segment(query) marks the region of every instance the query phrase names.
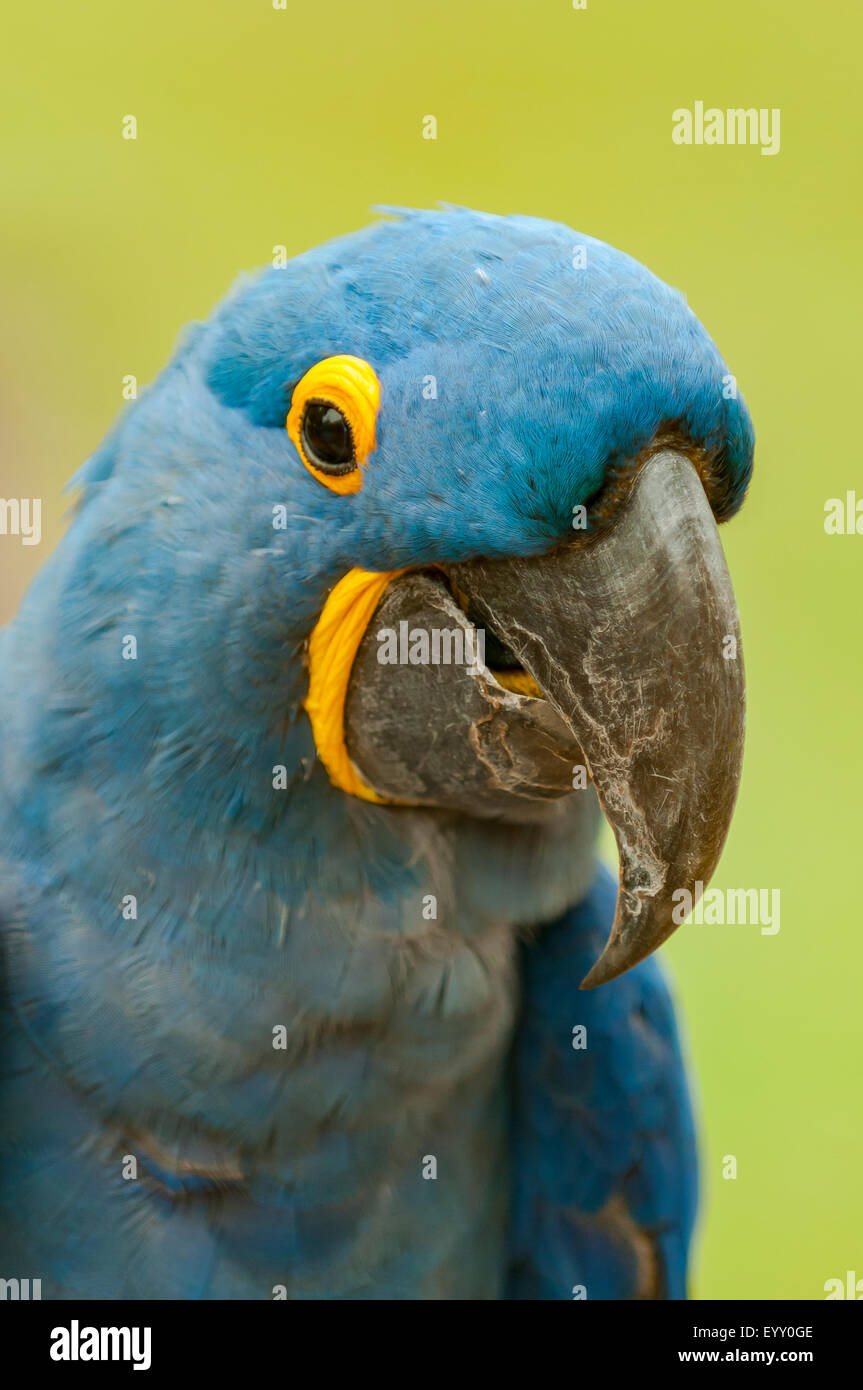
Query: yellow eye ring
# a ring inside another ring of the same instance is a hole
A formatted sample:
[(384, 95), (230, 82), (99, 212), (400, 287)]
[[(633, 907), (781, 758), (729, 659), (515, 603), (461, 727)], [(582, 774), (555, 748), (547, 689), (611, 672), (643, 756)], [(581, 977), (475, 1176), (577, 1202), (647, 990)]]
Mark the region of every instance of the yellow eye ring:
[(294, 388), (286, 428), (305, 465), (318, 481), (336, 494), (356, 493), (362, 485), (362, 469), (376, 446), (376, 422), (380, 399), (380, 384), (374, 369), (364, 360), (347, 354), (325, 358), (307, 371)]

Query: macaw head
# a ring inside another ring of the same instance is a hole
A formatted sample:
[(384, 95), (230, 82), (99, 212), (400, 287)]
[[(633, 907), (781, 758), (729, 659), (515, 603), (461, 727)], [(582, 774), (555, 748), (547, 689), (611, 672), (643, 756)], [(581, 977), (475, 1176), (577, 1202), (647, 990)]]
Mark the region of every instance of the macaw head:
[(86, 568), (86, 592), (126, 597), (117, 622), (142, 637), (151, 665), (145, 686), (131, 695), (125, 747), (157, 729), (188, 753), (189, 776), (219, 766), (224, 775), (196, 795), (200, 814), (219, 795), (223, 814), (268, 824), (284, 791), (251, 786), (262, 762), (285, 763), (289, 790), (319, 776), (329, 795), (396, 818), (405, 806), (441, 808), (470, 817), (534, 823), (590, 782), (617, 837), (621, 866), (617, 915), (608, 944), (587, 983), (607, 981), (646, 955), (673, 931), (673, 894), (709, 881), (728, 828), (741, 765), (744, 684), (735, 606), (716, 527), (741, 504), (752, 466), (753, 429), (733, 377), (682, 296), (611, 246), (544, 220), (448, 210), (406, 213), (316, 249), (241, 284), (206, 324), (195, 327), (156, 383), (126, 415), (82, 473), (87, 489), (69, 605)]

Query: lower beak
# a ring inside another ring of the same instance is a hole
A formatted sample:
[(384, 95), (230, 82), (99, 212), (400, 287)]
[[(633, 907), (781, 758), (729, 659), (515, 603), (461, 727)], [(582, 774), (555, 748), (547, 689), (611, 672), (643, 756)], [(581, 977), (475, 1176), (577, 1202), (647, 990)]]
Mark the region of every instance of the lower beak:
[(684, 889), (695, 899), (714, 871), (728, 831), (740, 777), (744, 729), (744, 679), (736, 606), (715, 522), (702, 484), (689, 458), (669, 450), (653, 456), (638, 472), (627, 497), (598, 534), (571, 542), (544, 557), (474, 561), (444, 567), (452, 586), (514, 653), (573, 736), (618, 843), (620, 884), (614, 924), (604, 951), (583, 982), (588, 989), (619, 976), (663, 943), (680, 923)]

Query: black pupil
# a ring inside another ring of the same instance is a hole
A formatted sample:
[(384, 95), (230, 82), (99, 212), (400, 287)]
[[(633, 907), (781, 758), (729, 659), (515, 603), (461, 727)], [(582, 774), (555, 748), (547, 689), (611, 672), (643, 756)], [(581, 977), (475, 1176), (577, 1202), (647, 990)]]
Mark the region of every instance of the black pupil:
[(355, 467), (353, 440), (350, 428), (344, 415), (333, 405), (319, 401), (311, 401), (305, 407), (302, 424), (303, 444), (310, 462), (323, 471), (333, 474), (347, 473)]

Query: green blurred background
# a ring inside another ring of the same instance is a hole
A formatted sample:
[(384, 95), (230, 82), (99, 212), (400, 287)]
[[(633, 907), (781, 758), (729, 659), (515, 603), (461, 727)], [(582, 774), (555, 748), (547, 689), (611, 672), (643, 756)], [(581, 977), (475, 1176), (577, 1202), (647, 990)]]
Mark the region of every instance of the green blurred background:
[[(771, 938), (754, 927), (684, 927), (667, 951), (686, 1019), (701, 1097), (706, 1198), (693, 1292), (699, 1297), (824, 1298), (824, 1280), (863, 1270), (860, 1091), (860, 741), (862, 537), (824, 535), (824, 501), (863, 484), (854, 414), (859, 402), (860, 168), (859, 66), (863, 16), (858, 0), (727, 0), (719, 7), (682, 0), (591, 0), (581, 12), (569, 0), (310, 3), (274, 10), (270, 0), (177, 0), (127, 5), (91, 0), (83, 7), (16, 4), (0, 69), (4, 105), (0, 294), (5, 325), (0, 388), (1, 495), (44, 498), (43, 545), (30, 548), (0, 537), (3, 621), (63, 528), (62, 487), (120, 408), (122, 376), (154, 377), (185, 320), (204, 317), (238, 271), (270, 260), (276, 243), (293, 253), (363, 224), (377, 201), (427, 206), (441, 200), (556, 219), (622, 247), (686, 293), (739, 379), (758, 430), (755, 479), (744, 512), (723, 533), (741, 610), (750, 696), (747, 757), (739, 806), (715, 886), (781, 889), (781, 932)], [(671, 111), (694, 104), (781, 108), (781, 153), (769, 159), (752, 147), (676, 147), (671, 140)], [(421, 139), (422, 116), (437, 117), (438, 140)], [(137, 116), (138, 140), (120, 138), (124, 115)], [(737, 1156), (738, 1179), (721, 1178), (725, 1154)]]

